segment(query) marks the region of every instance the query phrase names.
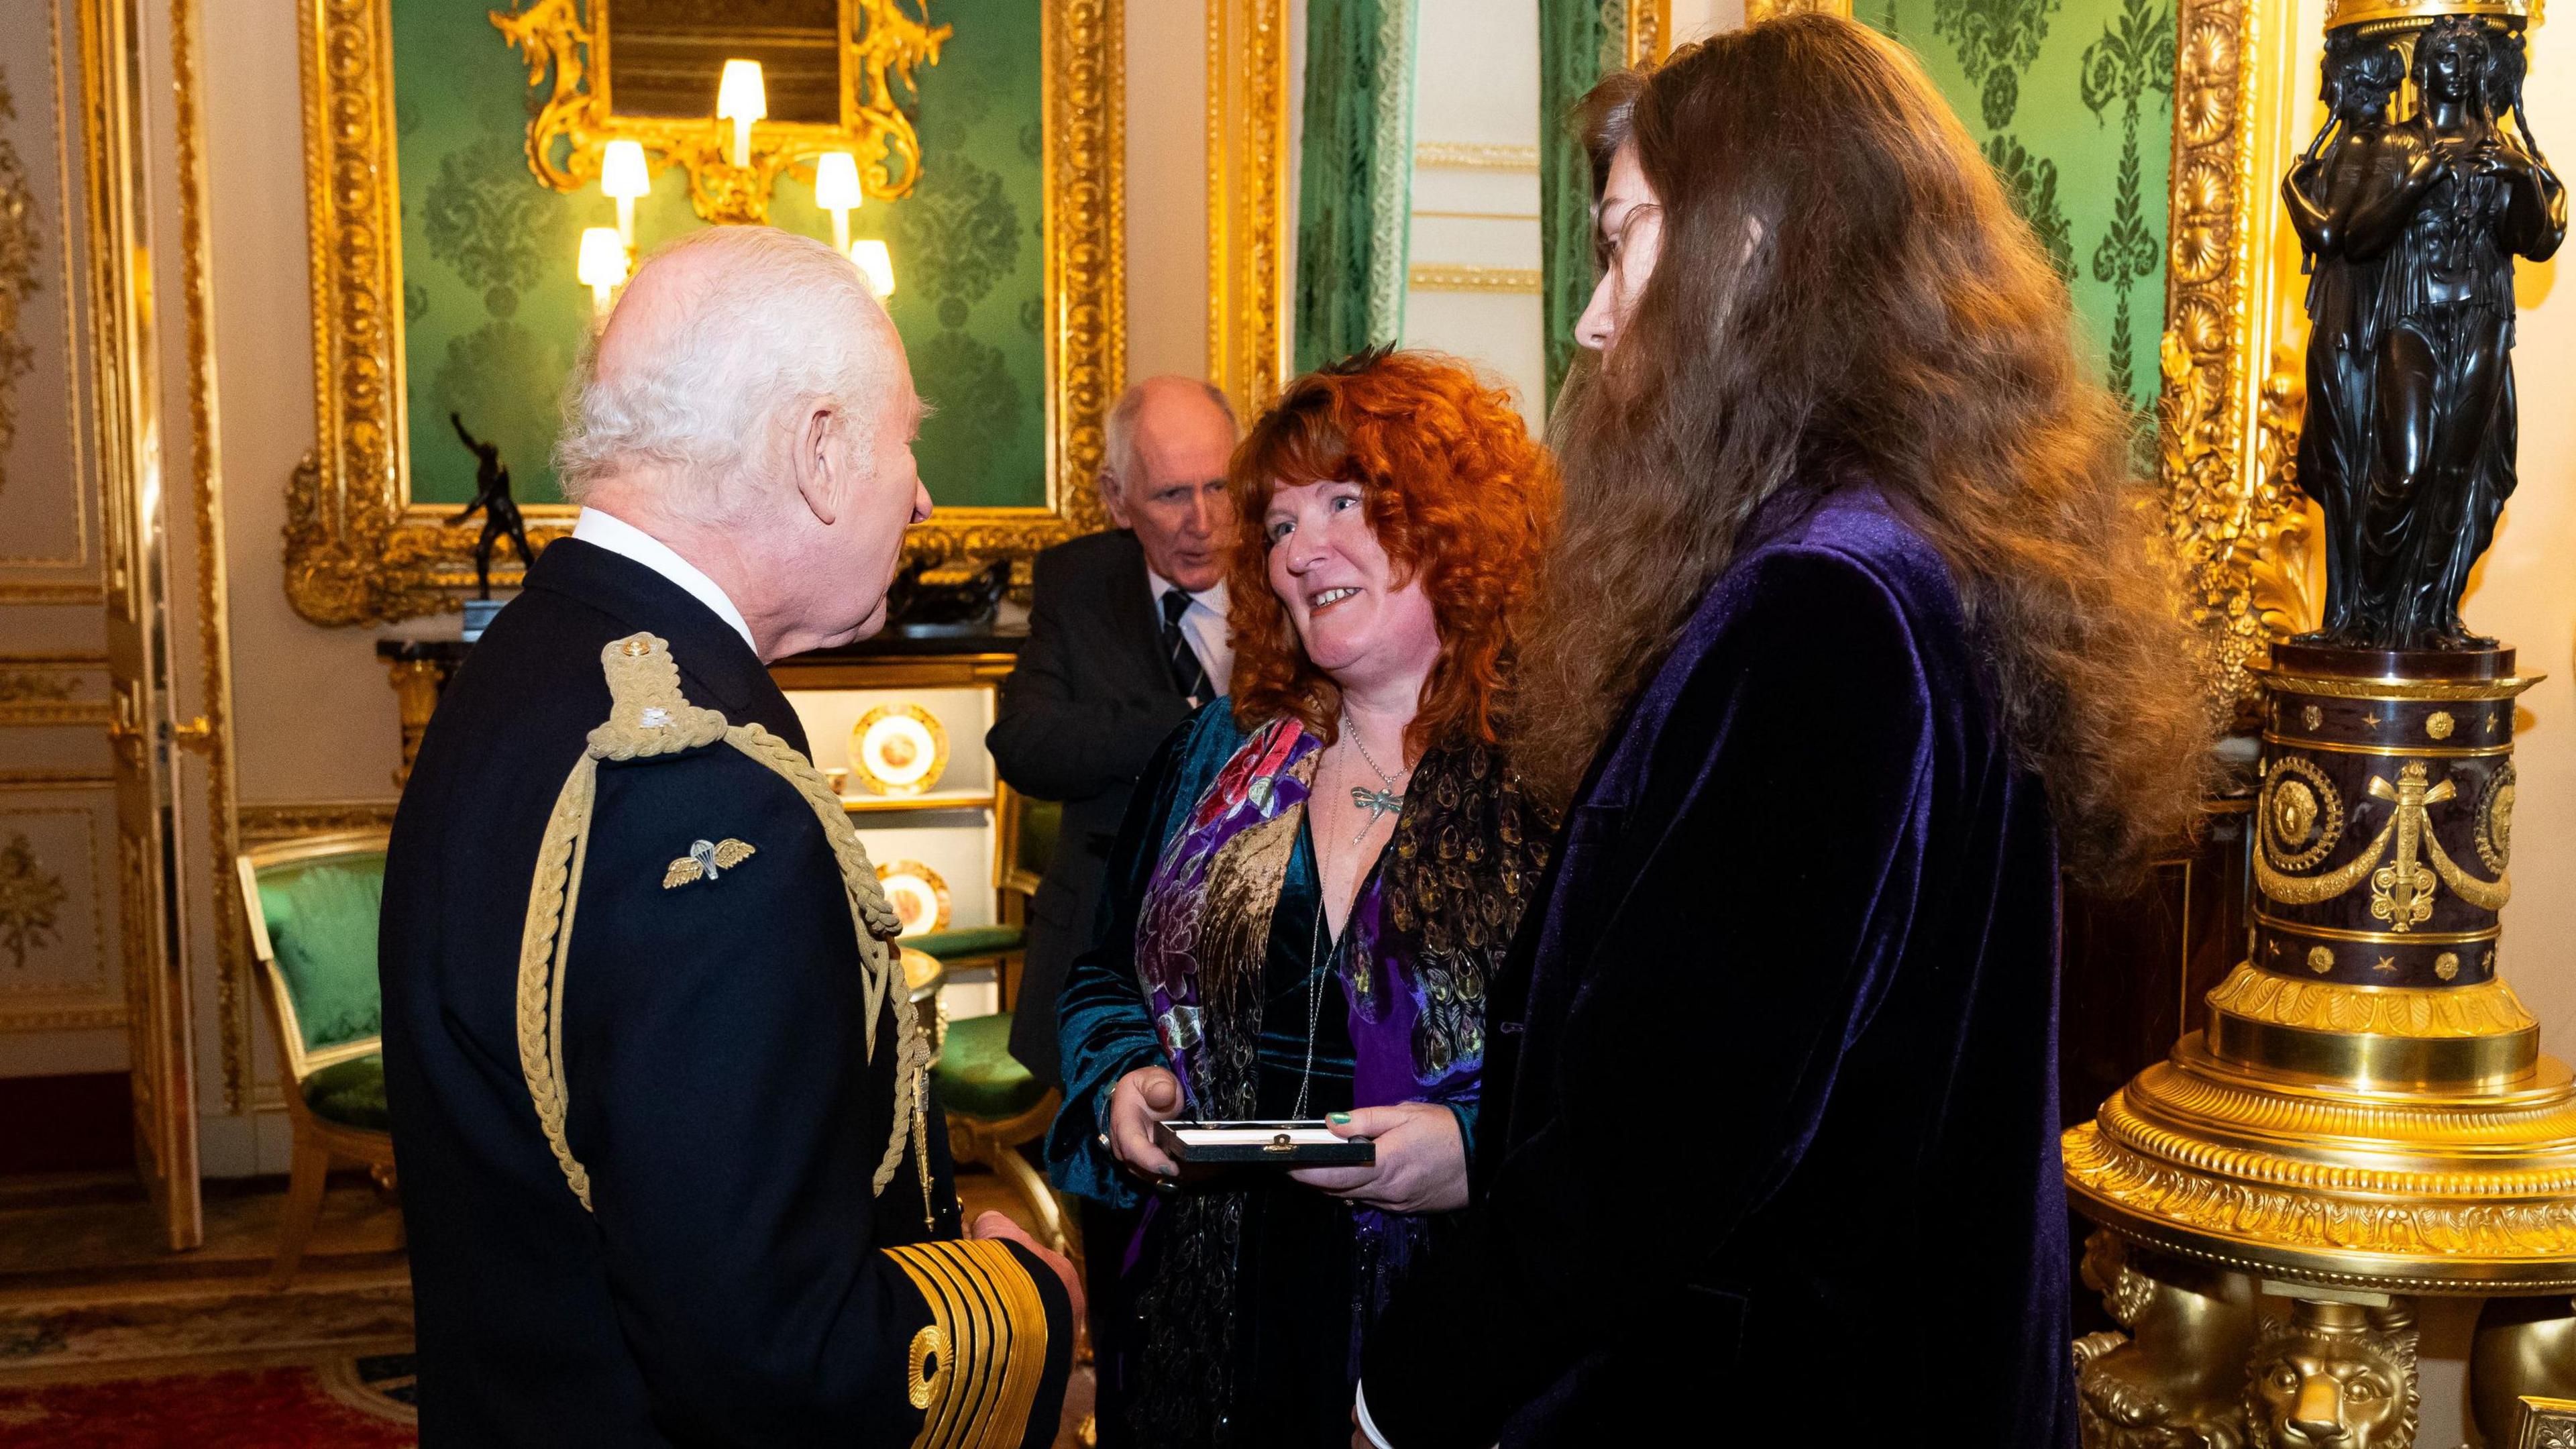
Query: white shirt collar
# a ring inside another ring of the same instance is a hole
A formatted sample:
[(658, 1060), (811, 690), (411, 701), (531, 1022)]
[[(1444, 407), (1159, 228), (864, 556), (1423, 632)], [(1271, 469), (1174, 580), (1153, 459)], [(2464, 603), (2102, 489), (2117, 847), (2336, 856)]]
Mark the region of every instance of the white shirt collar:
[[(1190, 594), (1192, 609), (1207, 609), (1221, 619), (1227, 614), (1229, 601), (1226, 581), (1221, 578), (1207, 589)], [(1164, 596), (1179, 586), (1163, 577), (1149, 565), (1147, 571), (1153, 600), (1159, 606)]]
[(663, 542), (609, 513), (593, 507), (583, 507), (578, 515), (572, 537), (629, 559), (657, 573), (701, 601), (758, 653), (747, 619), (719, 585)]

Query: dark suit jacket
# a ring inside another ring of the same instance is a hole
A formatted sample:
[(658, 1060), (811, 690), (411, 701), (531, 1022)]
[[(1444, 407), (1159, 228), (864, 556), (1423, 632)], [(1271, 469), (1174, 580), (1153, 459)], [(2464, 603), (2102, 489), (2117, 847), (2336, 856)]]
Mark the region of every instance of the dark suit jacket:
[[(520, 941), (540, 839), (568, 772), (611, 707), (600, 658), (605, 644), (643, 630), (666, 639), (691, 702), (805, 745), (796, 715), (745, 642), (689, 594), (641, 565), (576, 540), (548, 547), (456, 676), (427, 732), (396, 820), (386, 868), (380, 947), (387, 1083), (410, 1239), (424, 1445), (907, 1445), (924, 1417), (907, 1402), (906, 1353), (933, 1310), (884, 1247), (932, 1237), (911, 1162), (878, 1198), (870, 1187), (893, 1121), (892, 1015), (883, 1013), (869, 1060), (857, 945), (838, 867), (811, 809), (783, 779), (727, 744), (601, 766), (561, 1000), (567, 1139), (590, 1175), (593, 1211), (585, 1211), (550, 1153), (522, 1073), (515, 1004)], [(1012, 1251), (1047, 1308), (1047, 1364), (1028, 1443), (1050, 1442), (1073, 1333), (1060, 1285), (1034, 1258)], [(664, 889), (664, 867), (699, 839), (748, 841), (758, 853), (715, 880)], [(930, 1111), (941, 1237), (954, 1237), (954, 1194), (936, 1107)]]
[(2053, 1449), (2073, 1445), (2067, 1239), (2055, 1093), (2056, 848), (2043, 785), (2010, 756), (1944, 559), (1862, 485), (1750, 535), (1609, 742), (1571, 810), (1560, 852), (1491, 995), (1484, 1104), (1471, 1157), (1481, 1244), (1396, 1301), (1367, 1345), (1363, 1385), (1373, 1420), (1396, 1447), (1669, 1443), (1673, 1424), (1702, 1424), (1708, 1442), (1801, 1444), (1866, 1440), (1827, 1428), (1883, 1402), (1917, 1405), (1942, 1442), (1991, 1449)]
[(1048, 1084), (1061, 1083), (1055, 1004), (1073, 956), (1090, 945), (1105, 864), (1136, 781), (1161, 743), (1190, 717), (1188, 702), (1171, 681), (1142, 548), (1130, 532), (1117, 531), (1078, 538), (1046, 550), (1035, 560), (1030, 634), (1001, 690), (996, 721), (986, 740), (1002, 779), (1026, 796), (1065, 802), (1060, 843), (1030, 910), (1029, 939), (1010, 1045), (1012, 1054)]

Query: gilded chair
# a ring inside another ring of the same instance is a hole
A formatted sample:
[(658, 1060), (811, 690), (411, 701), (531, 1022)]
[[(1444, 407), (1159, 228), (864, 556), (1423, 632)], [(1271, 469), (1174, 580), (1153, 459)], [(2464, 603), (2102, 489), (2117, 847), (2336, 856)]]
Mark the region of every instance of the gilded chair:
[(1008, 1050), (1020, 961), (1025, 949), (1027, 908), (1054, 848), (1061, 813), (1058, 804), (1028, 800), (1005, 786), (997, 791), (999, 849), (995, 874), (1004, 925), (923, 934), (902, 944), (935, 957), (952, 973), (963, 967), (993, 963), (1002, 981), (1003, 1010), (992, 1015), (944, 1021), (932, 1072), (956, 1161), (984, 1163), (1032, 1210), (1043, 1238), (1069, 1257), (1075, 1249), (1059, 1201), (1042, 1176), (1018, 1149), (1044, 1135), (1062, 1099), (1056, 1090), (1039, 1082)]
[(254, 849), (236, 857), (243, 903), (283, 1067), (285, 1098), (293, 1132), (293, 1160), (273, 1279), (281, 1287), (293, 1279), (320, 1213), (330, 1169), (341, 1162), (366, 1165), (380, 1184), (391, 1185), (394, 1163), (381, 1051), (381, 1001), (377, 971), (377, 926), (388, 832), (380, 829), (303, 837)]

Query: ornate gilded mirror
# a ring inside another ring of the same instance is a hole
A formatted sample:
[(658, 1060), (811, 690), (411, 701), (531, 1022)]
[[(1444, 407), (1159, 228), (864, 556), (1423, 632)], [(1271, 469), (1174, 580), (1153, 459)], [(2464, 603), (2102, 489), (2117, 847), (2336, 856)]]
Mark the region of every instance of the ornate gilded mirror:
[[(570, 523), (549, 462), (561, 384), (593, 325), (596, 235), (631, 216), (632, 258), (700, 226), (753, 219), (875, 250), (920, 391), (938, 408), (915, 449), (939, 515), (913, 534), (911, 552), (935, 561), (1014, 558), (1099, 524), (1091, 491), (1104, 409), (1122, 380), (1124, 317), (1120, 227), (1123, 80), (1121, 0), (521, 0), (507, 7), (335, 0), (306, 9), (303, 58), (317, 378), (317, 449), (290, 489), (286, 588), (298, 612), (320, 624), (378, 623), (443, 609), (471, 582), (478, 523), (455, 521), (478, 491), (476, 443), (495, 449), (539, 545)], [(747, 109), (727, 72), (744, 60), (760, 66)]]

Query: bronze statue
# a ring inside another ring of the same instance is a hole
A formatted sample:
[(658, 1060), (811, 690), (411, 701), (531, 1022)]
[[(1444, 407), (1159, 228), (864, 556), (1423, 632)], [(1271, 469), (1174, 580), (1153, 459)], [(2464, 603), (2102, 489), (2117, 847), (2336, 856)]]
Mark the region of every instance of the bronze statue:
[(489, 568), (497, 540), (505, 533), (511, 540), (523, 568), (533, 565), (533, 556), (519, 508), (513, 498), (509, 470), (500, 460), (498, 445), (477, 439), (465, 429), (460, 415), (451, 411), (451, 423), (465, 447), (477, 457), (477, 494), (467, 507), (448, 521), (450, 526), (461, 524), (479, 510), (487, 517), (474, 554), (481, 600), (490, 600)]
[(2300, 449), (2299, 484), (2327, 515), (2328, 599), (2323, 629), (2303, 642), (2380, 649), (2486, 649), (2494, 641), (2470, 636), (2458, 617), (2459, 598), (2515, 481), (2515, 404), (2511, 372), (2514, 257), (2547, 260), (2566, 234), (2565, 190), (2534, 144), (2520, 103), (2525, 57), (2519, 20), (2450, 13), (2415, 34), (2412, 114), (2390, 120), (2397, 51), (2391, 39), (2344, 28), (2329, 35), (2325, 85), (2330, 121), (2284, 184), (2284, 196), (2312, 265), (2309, 411)]
[(2349, 1303), (2295, 1300), (2290, 1315), (2267, 1324), (2247, 1368), (2246, 1422), (2251, 1449), (2411, 1449), (2420, 1417), (2414, 1316), (2404, 1307), (2366, 1308)]

